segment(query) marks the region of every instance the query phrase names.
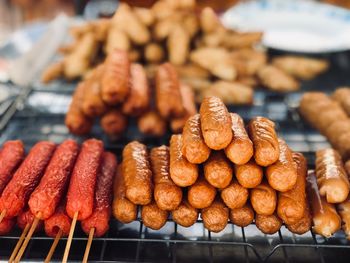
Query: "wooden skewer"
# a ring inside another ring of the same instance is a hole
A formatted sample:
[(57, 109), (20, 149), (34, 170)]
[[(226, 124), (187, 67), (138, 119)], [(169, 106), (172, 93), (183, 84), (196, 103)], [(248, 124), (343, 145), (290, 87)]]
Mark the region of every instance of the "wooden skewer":
[(26, 224), (25, 228), (24, 228), (20, 237), (10, 257), (8, 262), (11, 263), (12, 263), (17, 254), (17, 253), (21, 246), (24, 240), (26, 235), (28, 232), (30, 228), (30, 224)]
[(74, 214), (70, 230), (65, 249), (64, 254), (62, 261), (62, 263), (67, 263), (69, 253), (75, 228), (78, 216), (78, 212), (74, 212), (76, 213)]
[(60, 229), (57, 234), (50, 249), (48, 254), (44, 262), (44, 263), (48, 263), (50, 262), (54, 252), (62, 235), (62, 233), (63, 233), (61, 229)]
[(7, 212), (5, 208), (1, 213), (0, 216), (0, 224), (6, 215), (6, 211)]
[(40, 222), (40, 218), (39, 220), (40, 214), (39, 216), (39, 217), (36, 217), (35, 218), (28, 233), (28, 234), (25, 239), (14, 261), (16, 263), (18, 263), (23, 255), (28, 244), (33, 234), (36, 229), (39, 222)]
[(95, 228), (91, 228), (89, 233), (88, 240), (86, 247), (86, 248), (83, 259), (83, 263), (87, 263), (88, 261), (89, 254), (93, 238), (95, 230)]

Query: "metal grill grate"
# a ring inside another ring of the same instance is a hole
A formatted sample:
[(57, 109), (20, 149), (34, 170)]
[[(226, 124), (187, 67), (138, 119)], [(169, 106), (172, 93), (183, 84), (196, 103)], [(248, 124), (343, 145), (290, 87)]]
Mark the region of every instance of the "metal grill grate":
[[(220, 233), (212, 233), (204, 228), (201, 220), (189, 228), (183, 228), (169, 219), (165, 226), (159, 231), (154, 231), (145, 227), (140, 219), (128, 225), (123, 225), (112, 219), (110, 225), (110, 229), (105, 237), (94, 239), (89, 258), (91, 262), (232, 262), (335, 262), (347, 262), (350, 255), (350, 244), (341, 231), (328, 239), (313, 234), (309, 232), (301, 236), (292, 234), (283, 225), (279, 232), (273, 235), (263, 235), (253, 224), (243, 228), (230, 224)], [(13, 107), (18, 110), (13, 117), (9, 111), (1, 116), (0, 122), (7, 124), (0, 134), (0, 145), (6, 140), (17, 138), (23, 140), (28, 149), (36, 142), (40, 140), (50, 140), (58, 143), (69, 136), (81, 141), (87, 139), (70, 135), (64, 125), (64, 114), (68, 106), (74, 84), (57, 82), (47, 87), (36, 83), (28, 96), (23, 91), (22, 98)], [(314, 152), (318, 149), (330, 146), (325, 138), (302, 121), (296, 109), (301, 93), (280, 95), (261, 90), (257, 90), (255, 94), (255, 104), (251, 107), (229, 107), (230, 111), (239, 113), (246, 121), (257, 115), (265, 116), (272, 119), (276, 122), (279, 135), (284, 138), (290, 147), (295, 151), (303, 152), (308, 159), (310, 169), (314, 169)], [(329, 56), (333, 64), (331, 71), (315, 80), (304, 84), (303, 90), (313, 90), (322, 89), (329, 91), (340, 85), (350, 85), (350, 80), (348, 76), (350, 65), (349, 53)], [(114, 153), (120, 158), (122, 150), (126, 143), (132, 140), (140, 140), (150, 147), (168, 144), (170, 133), (160, 139), (144, 136), (137, 131), (135, 122), (131, 121), (127, 132), (118, 140), (112, 140), (103, 135), (97, 123), (93, 129), (91, 136), (101, 138), (105, 143), (106, 148)], [(41, 261), (45, 258), (53, 239), (46, 237), (42, 232), (33, 237), (22, 260), (31, 261)], [(78, 226), (73, 242), (69, 259), (73, 261), (81, 261), (83, 256), (87, 238)], [(12, 234), (0, 237), (0, 258), (7, 259), (15, 245), (20, 234), (20, 230), (16, 229)], [(59, 261), (62, 259), (65, 242), (61, 240), (52, 259)]]

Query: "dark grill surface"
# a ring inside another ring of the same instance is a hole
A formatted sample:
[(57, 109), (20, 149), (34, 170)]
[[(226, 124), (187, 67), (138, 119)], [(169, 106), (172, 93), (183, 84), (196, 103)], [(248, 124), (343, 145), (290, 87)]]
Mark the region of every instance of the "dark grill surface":
[[(224, 231), (217, 234), (207, 231), (200, 220), (191, 228), (184, 228), (176, 224), (170, 219), (160, 231), (154, 231), (143, 226), (141, 219), (125, 226), (112, 219), (110, 224), (111, 228), (105, 237), (94, 239), (89, 257), (90, 261), (109, 262), (221, 262), (332, 262), (347, 262), (350, 255), (350, 245), (341, 230), (328, 240), (309, 232), (301, 236), (292, 234), (283, 226), (279, 232), (273, 235), (264, 235), (253, 225), (243, 228), (228, 224)], [(87, 138), (76, 137), (69, 134), (64, 124), (64, 114), (67, 110), (74, 85), (58, 81), (48, 86), (43, 86), (37, 82), (29, 92), (22, 91), (15, 101), (7, 101), (5, 106), (8, 110), (1, 115), (0, 124), (0, 144), (7, 140), (17, 138), (23, 140), (28, 149), (39, 140), (50, 140), (58, 143), (69, 137), (82, 141)], [(259, 88), (255, 94), (255, 104), (251, 107), (229, 107), (230, 111), (239, 113), (246, 121), (257, 115), (269, 117), (276, 122), (278, 132), (293, 150), (303, 152), (308, 159), (310, 169), (314, 169), (314, 151), (329, 146), (325, 138), (301, 120), (296, 108), (302, 92), (290, 94), (275, 94)], [(341, 85), (350, 85), (349, 71), (350, 67), (350, 53), (325, 55), (333, 64), (330, 71), (314, 80), (303, 84), (302, 90), (322, 90), (328, 92)], [(163, 144), (168, 144), (170, 133), (160, 139), (144, 136), (137, 131), (135, 121), (131, 121), (127, 132), (120, 139), (111, 139), (104, 136), (97, 122), (90, 137), (102, 138), (107, 149), (113, 152), (120, 158), (123, 147), (132, 140), (139, 140), (146, 144), (149, 148)], [(32, 238), (23, 259), (29, 261), (43, 261), (52, 243), (52, 239), (47, 237), (42, 232)], [(69, 258), (70, 260), (81, 261), (84, 253), (87, 238), (78, 225), (75, 233)], [(21, 230), (17, 229), (9, 235), (0, 237), (0, 259), (8, 259), (20, 235)], [(65, 247), (65, 238), (59, 243), (53, 258), (60, 261)], [(272, 50), (273, 55), (278, 53)]]

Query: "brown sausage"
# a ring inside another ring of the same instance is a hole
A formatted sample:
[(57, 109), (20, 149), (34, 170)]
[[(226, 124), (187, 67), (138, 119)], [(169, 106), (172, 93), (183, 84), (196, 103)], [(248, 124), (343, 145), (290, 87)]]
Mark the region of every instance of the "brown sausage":
[(240, 208), (244, 206), (248, 200), (249, 194), (248, 190), (239, 184), (236, 180), (232, 180), (232, 181), (228, 187), (224, 188), (221, 192), (221, 197), (225, 204), (231, 209)]
[(216, 194), (216, 189), (211, 185), (207, 182), (205, 178), (201, 176), (197, 180), (194, 184), (189, 187), (188, 192), (188, 201), (193, 208), (201, 209), (205, 208), (211, 205), (215, 198)]
[(254, 153), (253, 144), (249, 137), (245, 128), (244, 123), (242, 119), (238, 114), (234, 113), (230, 113), (231, 118), (232, 122), (232, 128), (233, 136), (232, 140), (229, 145), (225, 148), (225, 152), (228, 158), (234, 163), (240, 165), (247, 163), (250, 160)]
[(232, 139), (232, 131), (231, 127), (232, 125), (232, 121), (229, 112), (224, 104), (219, 98), (215, 97), (206, 97), (202, 102), (201, 107), (200, 105), (201, 128), (204, 140), (208, 147), (212, 149), (217, 150), (223, 149), (228, 146)]
[(131, 222), (135, 220), (137, 216), (137, 206), (126, 198), (126, 189), (124, 177), (122, 171), (122, 164), (120, 164), (117, 169), (116, 175), (114, 179), (113, 188), (114, 197), (112, 207), (113, 214), (116, 219), (121, 222), (126, 224)]
[(334, 204), (328, 203), (325, 198), (325, 197), (320, 195), (317, 184), (317, 180), (314, 172), (308, 174), (307, 179), (307, 191), (311, 209), (312, 213), (313, 225), (313, 232), (321, 235), (325, 237), (330, 237), (334, 233), (340, 229), (341, 225), (341, 219), (336, 210)]
[(281, 228), (282, 224), (282, 220), (278, 217), (276, 213), (274, 213), (270, 215), (262, 215), (256, 214), (255, 221), (255, 223), (258, 229), (265, 234), (273, 234), (275, 233)]
[(197, 165), (191, 163), (187, 161), (187, 160), (182, 154), (181, 147), (182, 149), (182, 135), (172, 135), (170, 142), (170, 174), (171, 178), (176, 185), (183, 187), (189, 186), (195, 183), (198, 177), (198, 169)]
[(127, 128), (127, 120), (126, 116), (121, 113), (120, 110), (116, 109), (109, 109), (102, 117), (100, 122), (103, 130), (107, 135), (112, 136), (117, 136), (122, 134)]
[(250, 195), (250, 200), (253, 208), (257, 214), (264, 215), (271, 215), (274, 213), (276, 206), (277, 198), (276, 191), (272, 188), (269, 185), (265, 180), (261, 184), (251, 190)]
[(196, 222), (198, 218), (198, 210), (194, 208), (186, 201), (182, 201), (181, 203), (176, 209), (171, 212), (172, 214), (172, 219), (178, 224), (184, 227), (189, 227), (196, 223)]
[(235, 165), (235, 173), (237, 181), (244, 187), (247, 188), (253, 188), (259, 185), (261, 182), (263, 178), (263, 170), (261, 166), (257, 165), (253, 158), (252, 160), (251, 159), (248, 163), (241, 165)]
[(348, 240), (350, 239), (350, 201), (349, 196), (345, 201), (337, 205), (337, 209), (342, 221), (342, 228)]
[(254, 148), (254, 158), (257, 164), (265, 167), (270, 165), (274, 163), (278, 160), (279, 156), (279, 145), (278, 140), (275, 129), (275, 124), (270, 120), (266, 118), (262, 117), (255, 117), (249, 122), (248, 126), (249, 136), (253, 142)]
[(156, 73), (155, 79), (156, 101), (156, 106), (158, 111), (162, 117), (166, 119), (176, 117), (181, 117), (185, 112), (182, 101), (180, 90), (180, 86), (178, 76), (176, 71), (174, 67), (169, 63), (164, 63), (157, 68)]
[(231, 183), (233, 171), (230, 162), (226, 157), (223, 151), (213, 151), (208, 160), (205, 162), (204, 167), (204, 175), (207, 181), (213, 186), (217, 188), (225, 188)]
[(201, 215), (203, 222), (205, 228), (212, 232), (216, 233), (222, 231), (226, 226), (228, 222), (229, 216), (229, 210), (224, 204), (220, 198), (216, 198), (216, 199), (210, 206), (206, 208), (201, 211)]
[(123, 151), (123, 165), (122, 172), (124, 177), (126, 188), (126, 196), (129, 200), (135, 204), (140, 205), (144, 205), (149, 204), (152, 200), (153, 185), (152, 184), (152, 173), (150, 167), (149, 158), (146, 146), (136, 141), (133, 141), (126, 145)]
[(297, 179), (297, 173), (293, 159), (292, 152), (287, 145), (283, 139), (279, 139), (279, 157), (277, 161), (266, 169), (266, 176), (269, 183), (271, 187), (278, 191), (283, 192), (290, 190), (295, 186)]
[(122, 110), (124, 114), (128, 115), (137, 116), (139, 115), (148, 109), (150, 102), (150, 89), (147, 78), (146, 73), (142, 65), (133, 63), (130, 68), (130, 92), (125, 102), (124, 102)]
[(167, 124), (165, 120), (160, 116), (158, 112), (154, 111), (150, 111), (145, 113), (138, 118), (138, 128), (143, 134), (160, 137), (164, 135), (167, 129)]
[(336, 150), (328, 148), (330, 149), (317, 150), (316, 155), (316, 172), (317, 182), (319, 189), (320, 195), (326, 198), (327, 202), (332, 203), (339, 203), (344, 201), (347, 197), (349, 193), (350, 187), (349, 181), (340, 156)]
[(229, 218), (230, 216), (230, 221), (234, 224), (241, 227), (245, 227), (252, 223), (254, 219), (254, 211), (249, 203), (247, 203), (242, 207), (240, 208), (230, 209), (230, 213)]
[(287, 224), (291, 225), (296, 223), (303, 217), (306, 207), (306, 192), (305, 188), (306, 186), (307, 164), (305, 157), (300, 153), (293, 153), (293, 159), (296, 165), (297, 169), (297, 180), (295, 186), (291, 190), (284, 192), (279, 192), (278, 198), (277, 213), (280, 218)]
[(150, 228), (154, 230), (158, 230), (164, 226), (167, 220), (168, 216), (168, 212), (160, 209), (153, 200), (150, 204), (142, 206), (141, 215), (142, 221), (145, 226)]
[(301, 235), (305, 233), (311, 229), (312, 221), (309, 205), (307, 203), (305, 210), (304, 209), (304, 214), (302, 218), (300, 220), (293, 224), (286, 224), (286, 226), (290, 232)]
[(187, 120), (182, 132), (183, 141), (182, 152), (188, 161), (192, 163), (198, 164), (202, 163), (207, 160), (209, 156), (211, 151), (209, 147), (205, 144), (201, 129), (200, 116), (199, 114), (195, 114)]
[(169, 148), (163, 145), (152, 149), (150, 154), (151, 164), (153, 174), (154, 190), (154, 198), (157, 205), (160, 209), (170, 211), (176, 209), (182, 200), (182, 189), (174, 183), (170, 177), (169, 166)]
[(115, 50), (109, 54), (104, 63), (104, 72), (101, 78), (101, 92), (103, 101), (108, 104), (113, 105), (117, 103), (123, 102), (127, 96), (129, 92), (130, 68), (130, 63), (127, 52), (118, 50)]

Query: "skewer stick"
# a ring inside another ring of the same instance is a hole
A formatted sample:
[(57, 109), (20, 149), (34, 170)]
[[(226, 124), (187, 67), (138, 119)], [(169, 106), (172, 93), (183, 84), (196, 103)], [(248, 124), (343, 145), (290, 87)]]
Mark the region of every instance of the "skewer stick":
[(95, 230), (95, 228), (91, 228), (89, 233), (88, 240), (86, 247), (86, 248), (83, 259), (83, 263), (87, 263), (88, 261), (89, 254), (93, 238)]
[(48, 263), (50, 262), (54, 252), (62, 235), (62, 233), (63, 233), (61, 229), (60, 229), (57, 234), (54, 240), (47, 256), (44, 262), (44, 263)]
[(18, 263), (23, 255), (28, 244), (33, 234), (36, 229), (39, 222), (40, 222), (40, 218), (39, 220), (40, 214), (39, 216), (39, 217), (36, 217), (35, 218), (25, 239), (15, 259), (15, 263)]
[(21, 246), (24, 240), (26, 235), (28, 232), (30, 228), (30, 225), (28, 224), (26, 224), (25, 228), (24, 228), (20, 237), (10, 257), (8, 262), (11, 263), (12, 263), (17, 254), (17, 253)]
[(6, 215), (6, 211), (7, 212), (5, 208), (4, 211), (3, 209), (0, 215), (0, 224)]
[(62, 263), (67, 263), (69, 253), (75, 228), (78, 216), (78, 212), (75, 212), (72, 222), (69, 234), (67, 241), (67, 243), (65, 249), (63, 258)]

